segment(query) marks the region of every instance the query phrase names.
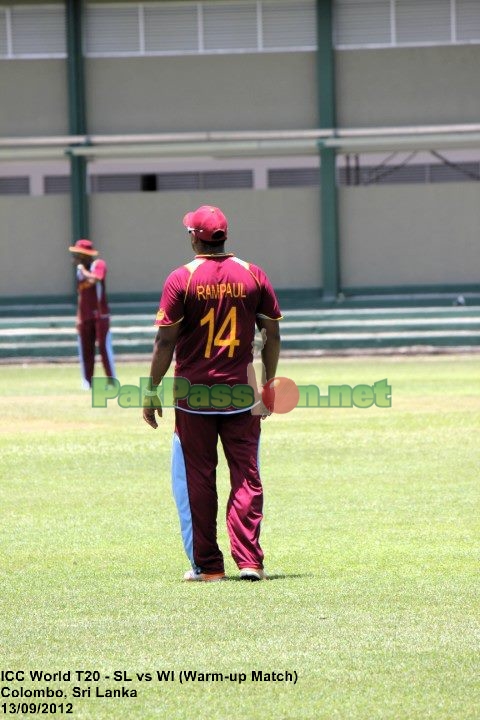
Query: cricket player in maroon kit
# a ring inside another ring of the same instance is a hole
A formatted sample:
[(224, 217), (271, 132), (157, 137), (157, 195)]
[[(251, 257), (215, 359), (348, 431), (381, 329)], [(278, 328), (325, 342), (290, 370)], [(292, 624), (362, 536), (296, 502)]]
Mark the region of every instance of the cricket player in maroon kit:
[(110, 314), (107, 299), (105, 286), (107, 271), (106, 261), (97, 258), (98, 254), (90, 240), (81, 239), (68, 249), (73, 255), (76, 266), (77, 292), (78, 292), (77, 321), (78, 345), (83, 384), (85, 388), (90, 388), (94, 371), (95, 355), (97, 342), (106, 376), (110, 378), (115, 378), (114, 358), (110, 330)]
[[(231, 491), (227, 506), (227, 524), (231, 553), (243, 580), (262, 580), (266, 578), (263, 566), (263, 553), (259, 540), (262, 517), (263, 492), (258, 463), (261, 417), (269, 414), (266, 408), (251, 410), (255, 403), (253, 389), (248, 386), (252, 366), (255, 325), (261, 330), (265, 339), (262, 356), (267, 381), (275, 376), (280, 346), (278, 322), (281, 318), (278, 302), (270, 282), (263, 270), (224, 251), (228, 227), (226, 218), (220, 209), (210, 206), (202, 206), (184, 217), (183, 224), (188, 228), (195, 257), (191, 262), (173, 271), (165, 281), (156, 322), (159, 329), (155, 342), (150, 373), (152, 386), (145, 394), (143, 416), (150, 426), (157, 428), (155, 412), (161, 417), (162, 413), (155, 391), (169, 367), (175, 350), (176, 406), (172, 458), (173, 491), (179, 514), (184, 547), (192, 567), (184, 576), (184, 580), (211, 581), (225, 579), (224, 559), (217, 542), (217, 519), (218, 503), (216, 483), (217, 443), (220, 438), (230, 471)], [(186, 396), (185, 388), (192, 389)]]

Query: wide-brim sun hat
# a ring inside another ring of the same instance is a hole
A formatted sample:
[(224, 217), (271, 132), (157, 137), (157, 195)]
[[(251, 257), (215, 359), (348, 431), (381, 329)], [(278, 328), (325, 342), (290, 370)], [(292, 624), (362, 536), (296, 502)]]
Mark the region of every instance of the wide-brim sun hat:
[(76, 241), (75, 245), (69, 247), (69, 251), (73, 253), (81, 254), (86, 255), (93, 257), (98, 256), (98, 251), (94, 249), (93, 243), (87, 239), (81, 239)]

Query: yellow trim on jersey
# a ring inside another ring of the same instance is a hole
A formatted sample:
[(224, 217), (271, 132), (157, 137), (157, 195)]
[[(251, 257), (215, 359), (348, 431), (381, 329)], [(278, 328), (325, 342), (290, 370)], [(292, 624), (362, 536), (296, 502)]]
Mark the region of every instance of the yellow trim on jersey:
[(203, 260), (200, 256), (196, 256), (193, 260), (183, 266), (190, 272), (191, 275), (202, 263), (203, 265)]
[(250, 263), (241, 259), (237, 257), (234, 257), (234, 261), (243, 266), (243, 267), (249, 271), (250, 271)]
[(183, 266), (190, 272), (190, 275), (185, 289), (184, 298), (184, 303), (186, 299), (189, 287), (193, 274), (198, 267), (204, 263), (204, 259), (200, 257), (197, 257), (189, 263)]
[(157, 327), (169, 327), (174, 326), (180, 323), (184, 318), (184, 316), (182, 316), (179, 320), (171, 323), (165, 323), (157, 324), (158, 321), (155, 321), (154, 325)]
[(279, 321), (285, 318), (282, 315), (276, 318), (272, 318), (264, 314), (260, 313), (259, 313), (255, 316), (257, 317), (271, 320), (275, 321)]
[(196, 255), (196, 258), (202, 258), (223, 257), (233, 257), (235, 253), (212, 253), (208, 254), (202, 254)]
[(261, 289), (261, 284), (259, 280), (250, 268), (250, 263), (241, 259), (237, 257), (234, 257), (233, 260), (239, 264), (247, 270), (254, 279), (256, 283), (258, 288)]

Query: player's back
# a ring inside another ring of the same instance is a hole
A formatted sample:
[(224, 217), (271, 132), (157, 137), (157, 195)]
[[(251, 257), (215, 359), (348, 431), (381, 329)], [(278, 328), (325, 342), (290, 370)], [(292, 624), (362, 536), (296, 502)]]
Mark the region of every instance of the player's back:
[(202, 383), (210, 385), (216, 382), (242, 383), (247, 381), (247, 366), (252, 360), (252, 344), (254, 339), (256, 315), (262, 312), (263, 285), (269, 281), (261, 269), (231, 255), (222, 255), (198, 256), (185, 267), (188, 272), (184, 303), (184, 314), (176, 350), (176, 374), (187, 378), (192, 383)]

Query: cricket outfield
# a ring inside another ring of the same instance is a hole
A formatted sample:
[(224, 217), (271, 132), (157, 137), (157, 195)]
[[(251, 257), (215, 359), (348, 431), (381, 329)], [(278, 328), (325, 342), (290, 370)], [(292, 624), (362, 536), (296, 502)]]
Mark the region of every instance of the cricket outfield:
[[(307, 387), (372, 387), (384, 378), (391, 389), (391, 406), (300, 407), (284, 415), (273, 414), (262, 424), (261, 465), (265, 491), (265, 515), (262, 538), (270, 581), (257, 583), (240, 582), (228, 551), (223, 512), (219, 517), (219, 538), (226, 557), (227, 583), (181, 583), (186, 565), (170, 483), (170, 454), (174, 410), (167, 408), (156, 432), (143, 423), (140, 410), (109, 402), (104, 408), (93, 408), (90, 394), (80, 389), (76, 365), (1, 366), (0, 372), (2, 399), (0, 564), (2, 580), (0, 599), (0, 715), (53, 715), (92, 720), (207, 720), (376, 720), (474, 720), (480, 705), (478, 678), (479, 624), (478, 574), (480, 431), (480, 365), (478, 355), (336, 358), (280, 362), (278, 374)], [(147, 363), (120, 364), (120, 384), (134, 386), (149, 372)], [(219, 463), (219, 505), (224, 508), (229, 488), (224, 458)]]

